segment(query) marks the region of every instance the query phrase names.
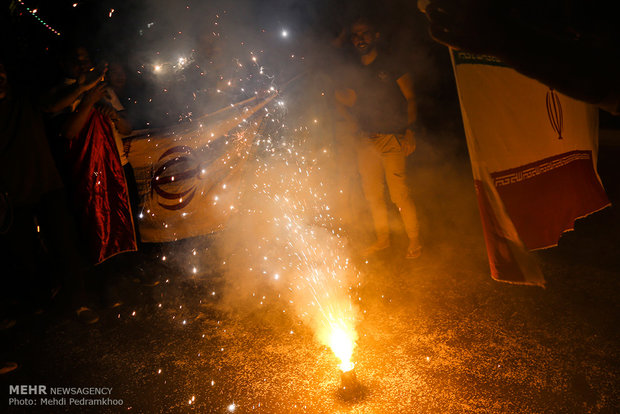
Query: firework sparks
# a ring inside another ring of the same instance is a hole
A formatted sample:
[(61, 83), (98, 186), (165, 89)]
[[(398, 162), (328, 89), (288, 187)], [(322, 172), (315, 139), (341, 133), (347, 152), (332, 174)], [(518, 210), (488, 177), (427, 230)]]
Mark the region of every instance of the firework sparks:
[[(257, 149), (251, 189), (240, 202), (240, 210), (246, 217), (239, 218), (246, 237), (259, 243), (245, 246), (246, 256), (240, 266), (258, 275), (273, 275), (271, 279), (277, 290), (315, 330), (318, 340), (323, 344), (330, 347), (340, 362), (339, 367), (344, 373), (354, 368), (352, 358), (357, 336), (355, 329), (357, 312), (349, 295), (349, 287), (358, 275), (347, 255), (346, 245), (338, 230), (337, 218), (331, 215), (328, 201), (331, 195), (327, 189), (328, 175), (321, 167), (329, 162), (330, 152), (317, 149), (308, 126), (290, 129), (286, 126), (289, 118), (286, 106), (281, 104), (284, 100), (276, 100), (267, 113), (263, 121), (270, 120), (278, 126), (273, 134), (266, 133), (257, 140)], [(245, 225), (250, 223), (265, 222), (266, 226)], [(265, 302), (265, 296), (257, 294), (262, 306)], [(316, 125), (315, 118), (311, 118), (307, 123)], [(248, 235), (248, 229), (253, 229), (255, 234)]]
[[(201, 97), (207, 96), (218, 102), (225, 102), (236, 114), (236, 127), (233, 132), (215, 134), (207, 122), (208, 116), (219, 115), (219, 109), (204, 118), (198, 118), (190, 138), (197, 142), (208, 141), (203, 151), (193, 151), (196, 156), (192, 161), (201, 181), (216, 183), (214, 174), (246, 161), (244, 168), (244, 188), (238, 190), (234, 182), (226, 181), (197, 192), (213, 211), (224, 216), (234, 215), (227, 225), (228, 235), (222, 237), (222, 244), (232, 246), (237, 250), (226, 254), (227, 272), (235, 273), (234, 280), (244, 276), (276, 294), (257, 294), (248, 288), (247, 294), (252, 293), (257, 306), (267, 307), (275, 301), (285, 314), (292, 308), (301, 320), (314, 329), (318, 341), (332, 350), (342, 373), (354, 369), (353, 355), (357, 339), (357, 309), (350, 295), (350, 289), (360, 275), (347, 256), (347, 246), (336, 217), (332, 215), (329, 169), (324, 167), (331, 162), (332, 155), (318, 139), (322, 125), (315, 113), (302, 122), (289, 114), (295, 108), (296, 96), (286, 96), (286, 85), (276, 85), (275, 77), (268, 75), (263, 65), (263, 51), (241, 42), (247, 49), (236, 56), (246, 56), (247, 61), (240, 58), (227, 59), (228, 68), (222, 68), (221, 62), (207, 62), (186, 50), (184, 56), (157, 53), (150, 66), (164, 92), (176, 73), (198, 73), (196, 84), (190, 86), (196, 111), (200, 112)], [(171, 167), (153, 177), (157, 185), (186, 185), (177, 177), (183, 177), (182, 172)], [(258, 117), (245, 113), (242, 106), (236, 107), (240, 99), (261, 99), (270, 101)], [(212, 163), (199, 157), (212, 157), (217, 146), (226, 147), (226, 154)], [(198, 275), (202, 268), (190, 263), (188, 270), (189, 275)], [(189, 196), (170, 201), (180, 205), (189, 202)], [(191, 121), (191, 112), (187, 110), (178, 120)], [(150, 219), (155, 216), (147, 208), (141, 219)], [(281, 28), (281, 38), (290, 37), (289, 29)], [(227, 409), (232, 412), (237, 408), (233, 402)], [(238, 255), (240, 246), (244, 254)], [(190, 167), (178, 164), (181, 169)], [(189, 213), (181, 212), (182, 217)]]

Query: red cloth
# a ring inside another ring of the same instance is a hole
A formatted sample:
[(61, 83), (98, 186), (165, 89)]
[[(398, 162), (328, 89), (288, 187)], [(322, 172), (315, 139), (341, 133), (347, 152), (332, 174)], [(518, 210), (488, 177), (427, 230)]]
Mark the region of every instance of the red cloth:
[(77, 138), (69, 142), (68, 161), (71, 169), (72, 189), (72, 200), (77, 211), (81, 231), (87, 240), (89, 253), (94, 263), (99, 263), (116, 254), (126, 251), (136, 251), (137, 247), (126, 181), (110, 123), (96, 108)]
[(574, 228), (575, 220), (600, 210), (610, 205), (607, 195), (599, 181), (594, 166), (592, 151), (575, 150), (550, 157), (515, 168), (492, 173), (491, 177), (502, 201), (526, 248), (530, 250), (557, 246), (559, 235)]
[[(518, 252), (525, 248), (529, 250), (549, 247), (557, 245), (559, 235), (573, 228), (575, 219), (599, 210), (610, 204), (593, 168), (592, 151), (572, 151), (519, 167), (491, 174), (492, 184), (485, 186), (484, 180), (475, 180), (476, 189), (492, 276), (496, 280), (521, 284), (527, 284), (531, 282), (533, 270), (524, 264), (527, 260)], [(496, 188), (497, 196), (501, 199), (509, 219), (513, 223), (523, 247), (506, 230), (506, 220), (493, 201), (494, 194), (490, 194), (489, 187)]]

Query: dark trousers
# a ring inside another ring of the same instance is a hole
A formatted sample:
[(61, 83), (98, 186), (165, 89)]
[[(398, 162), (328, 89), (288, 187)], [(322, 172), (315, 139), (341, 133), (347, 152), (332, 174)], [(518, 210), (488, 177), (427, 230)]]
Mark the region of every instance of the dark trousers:
[(65, 190), (58, 190), (45, 194), (36, 205), (16, 206), (10, 226), (6, 234), (0, 235), (0, 248), (3, 271), (0, 279), (6, 295), (10, 298), (27, 297), (31, 298), (33, 294), (45, 290), (59, 281), (63, 284), (72, 300), (82, 301), (84, 292), (84, 275), (89, 265), (82, 250), (81, 250), (75, 221), (69, 210)]
[(140, 206), (140, 199), (133, 168), (129, 162), (123, 168), (127, 185), (130, 204), (133, 218), (134, 230), (136, 235), (136, 239), (139, 250), (141, 246), (141, 241), (138, 222), (139, 218)]

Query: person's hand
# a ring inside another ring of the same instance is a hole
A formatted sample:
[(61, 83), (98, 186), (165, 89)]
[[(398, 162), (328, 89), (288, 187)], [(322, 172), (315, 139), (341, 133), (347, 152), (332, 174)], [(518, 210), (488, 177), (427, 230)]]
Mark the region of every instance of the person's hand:
[(405, 155), (405, 156), (409, 156), (415, 151), (416, 147), (416, 141), (414, 133), (411, 129), (406, 129), (404, 134), (400, 141), (401, 147)]
[(352, 107), (355, 103), (357, 99), (356, 93), (353, 89), (347, 88), (340, 88), (335, 90), (334, 95), (338, 103), (347, 107)]
[(106, 63), (105, 63), (96, 67), (92, 70), (87, 73), (83, 74), (78, 77), (78, 84), (80, 88), (84, 91), (88, 91), (95, 87), (98, 83), (103, 81), (108, 68)]
[(429, 22), (429, 31), (434, 40), (447, 46), (477, 54), (485, 54), (496, 55), (504, 46), (508, 37), (519, 34), (511, 33), (509, 21), (509, 7), (495, 0), (431, 0), (425, 5), (424, 12)]
[(82, 101), (85, 104), (91, 106), (95, 104), (104, 97), (107, 92), (107, 86), (104, 82), (100, 82), (86, 92)]
[(110, 105), (106, 103), (102, 103), (98, 105), (97, 104), (97, 108), (101, 113), (103, 115), (109, 119), (113, 122), (119, 121), (118, 120), (119, 116), (117, 111)]

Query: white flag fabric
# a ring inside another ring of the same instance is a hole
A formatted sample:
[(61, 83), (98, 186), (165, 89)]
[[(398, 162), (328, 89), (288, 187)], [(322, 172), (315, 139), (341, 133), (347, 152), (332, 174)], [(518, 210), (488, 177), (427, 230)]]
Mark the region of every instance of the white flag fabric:
[(522, 284), (544, 285), (544, 279), (532, 256), (526, 251), (555, 246), (563, 232), (572, 230), (576, 220), (610, 205), (596, 170), (598, 135), (598, 110), (593, 106), (570, 98), (518, 73), (493, 57), (473, 55), (465, 52), (451, 51), (452, 59), (488, 253), (492, 277), (497, 280)]
[(251, 98), (193, 121), (191, 126), (157, 131), (142, 131), (126, 140), (129, 160), (134, 169), (138, 191), (141, 201), (139, 219), (140, 236), (143, 242), (168, 242), (212, 233), (223, 228), (230, 214), (234, 212), (239, 196), (243, 167), (251, 155), (254, 141), (259, 134), (265, 111), (261, 111), (277, 94), (273, 94), (267, 99)]

